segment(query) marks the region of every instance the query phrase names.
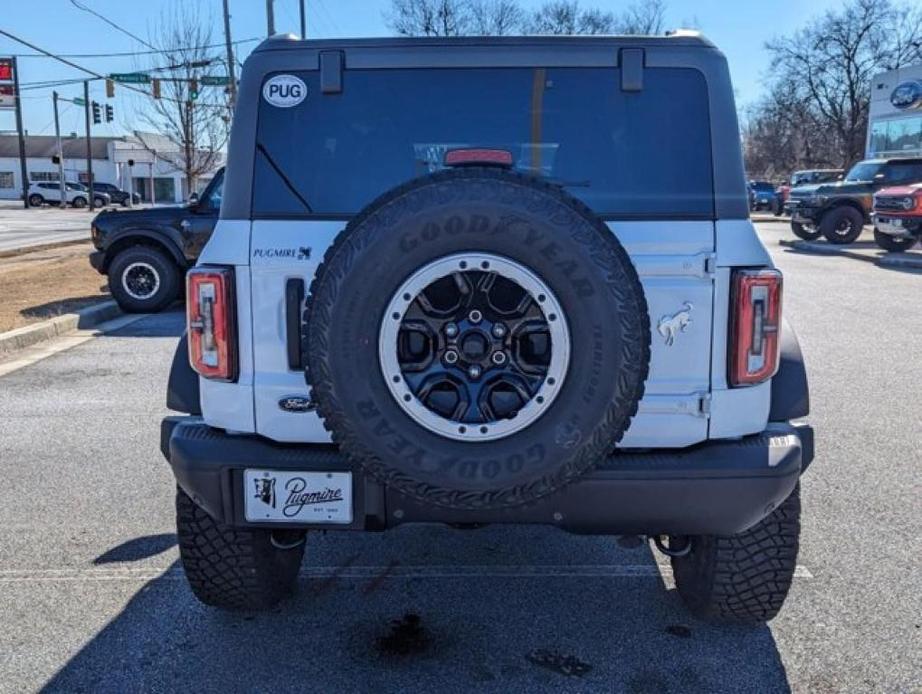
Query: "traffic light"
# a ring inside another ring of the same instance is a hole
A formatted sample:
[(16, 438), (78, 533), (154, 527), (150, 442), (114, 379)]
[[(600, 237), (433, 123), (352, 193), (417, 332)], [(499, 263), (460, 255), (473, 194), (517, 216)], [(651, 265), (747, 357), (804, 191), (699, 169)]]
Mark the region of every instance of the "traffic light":
[(105, 108), (105, 119), (107, 123), (111, 122), (114, 118), (114, 110), (112, 106), (106, 103)]
[(93, 124), (101, 124), (101, 113), (100, 106), (101, 105), (94, 101), (92, 103), (92, 114)]
[(153, 98), (157, 99), (161, 99), (161, 84), (160, 80), (155, 78), (151, 81), (152, 89), (152, 94)]
[(198, 86), (198, 81), (195, 79), (189, 79), (189, 97), (190, 101), (196, 101), (199, 95)]
[(51, 158), (52, 163), (55, 165), (59, 164), (61, 160), (60, 161), (60, 157), (56, 154), (53, 154)]
[(110, 79), (106, 79), (106, 94), (107, 98), (114, 98), (114, 93), (115, 85), (114, 81)]

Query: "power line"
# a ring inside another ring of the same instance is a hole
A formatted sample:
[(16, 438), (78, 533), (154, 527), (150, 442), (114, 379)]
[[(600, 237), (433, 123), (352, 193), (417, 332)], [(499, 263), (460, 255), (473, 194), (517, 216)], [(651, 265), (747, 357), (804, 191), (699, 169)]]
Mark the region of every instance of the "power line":
[(75, 0), (70, 0), (72, 5), (79, 9), (89, 13), (95, 16), (120, 32), (134, 39), (143, 45), (157, 51), (157, 47), (151, 44), (129, 31), (123, 28), (103, 15)]
[[(24, 58), (85, 58), (89, 59), (96, 58), (106, 58), (129, 57), (159, 54), (166, 52), (162, 50), (150, 50), (148, 51), (137, 51), (105, 53), (86, 53), (58, 54), (51, 56), (41, 53), (35, 53), (17, 54), (17, 57)], [(200, 46), (182, 47), (175, 49), (175, 52), (193, 51), (224, 47), (225, 43), (218, 43)], [(233, 41), (232, 45), (246, 44), (263, 40), (265, 37), (255, 37), (241, 40)]]
[[(32, 49), (55, 59), (71, 67), (87, 74), (92, 75), (94, 79), (107, 79), (106, 76), (52, 53), (1, 28), (0, 29), (0, 34)], [(152, 98), (151, 93), (127, 83), (119, 83), (124, 88)], [(181, 100), (175, 99), (168, 97), (161, 97), (162, 100), (169, 101), (176, 103), (182, 103)], [(92, 81), (84, 79), (79, 81)]]

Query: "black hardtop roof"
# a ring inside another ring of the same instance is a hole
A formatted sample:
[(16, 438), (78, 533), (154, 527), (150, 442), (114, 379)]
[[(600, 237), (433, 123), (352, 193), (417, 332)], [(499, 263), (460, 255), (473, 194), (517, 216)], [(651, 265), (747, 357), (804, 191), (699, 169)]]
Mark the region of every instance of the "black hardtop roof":
[(874, 157), (858, 161), (853, 165), (864, 164), (877, 164), (900, 163), (922, 163), (922, 157), (914, 156), (904, 157), (906, 156), (892, 156), (888, 157)]
[(643, 72), (650, 69), (689, 69), (699, 71), (706, 86), (713, 173), (714, 219), (747, 219), (749, 214), (733, 91), (726, 58), (712, 43), (696, 32), (680, 31), (664, 36), (522, 36), (500, 37), (405, 37), (305, 40), (289, 35), (276, 35), (262, 42), (246, 59), (242, 72), (228, 151), (228, 162), (221, 212), (222, 219), (253, 219), (252, 196), (258, 121), (263, 83), (272, 74), (319, 70), (330, 86), (329, 94), (349, 89), (348, 79), (341, 76), (352, 70), (425, 68), (566, 67), (621, 69), (621, 83), (612, 87), (635, 93), (644, 90)]
[(693, 47), (715, 50), (715, 45), (696, 31), (681, 30), (662, 36), (630, 35), (604, 35), (552, 36), (535, 35), (521, 36), (408, 37), (386, 37), (319, 39), (301, 39), (292, 34), (277, 34), (264, 40), (254, 49), (253, 53), (280, 50), (330, 50), (351, 48), (395, 48), (399, 49), (431, 47), (501, 46), (505, 48), (519, 46), (526, 47), (583, 46), (630, 47), (635, 48)]

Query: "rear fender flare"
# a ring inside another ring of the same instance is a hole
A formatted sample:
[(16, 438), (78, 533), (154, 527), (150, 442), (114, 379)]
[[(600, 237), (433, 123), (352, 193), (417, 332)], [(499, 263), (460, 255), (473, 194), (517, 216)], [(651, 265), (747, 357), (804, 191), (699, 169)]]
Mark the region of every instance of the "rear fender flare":
[(796, 333), (787, 321), (783, 319), (782, 328), (778, 371), (771, 381), (771, 399), (769, 421), (787, 421), (808, 416), (810, 409), (808, 381), (803, 356)]

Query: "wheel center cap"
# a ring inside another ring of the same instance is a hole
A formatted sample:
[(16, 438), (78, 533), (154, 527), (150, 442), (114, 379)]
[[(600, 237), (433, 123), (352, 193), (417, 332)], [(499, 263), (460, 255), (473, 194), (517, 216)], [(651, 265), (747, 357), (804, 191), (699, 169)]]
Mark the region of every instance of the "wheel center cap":
[(460, 343), (461, 351), (466, 358), (471, 361), (480, 361), (487, 353), (489, 345), (489, 340), (483, 333), (478, 330), (466, 333), (463, 337)]

